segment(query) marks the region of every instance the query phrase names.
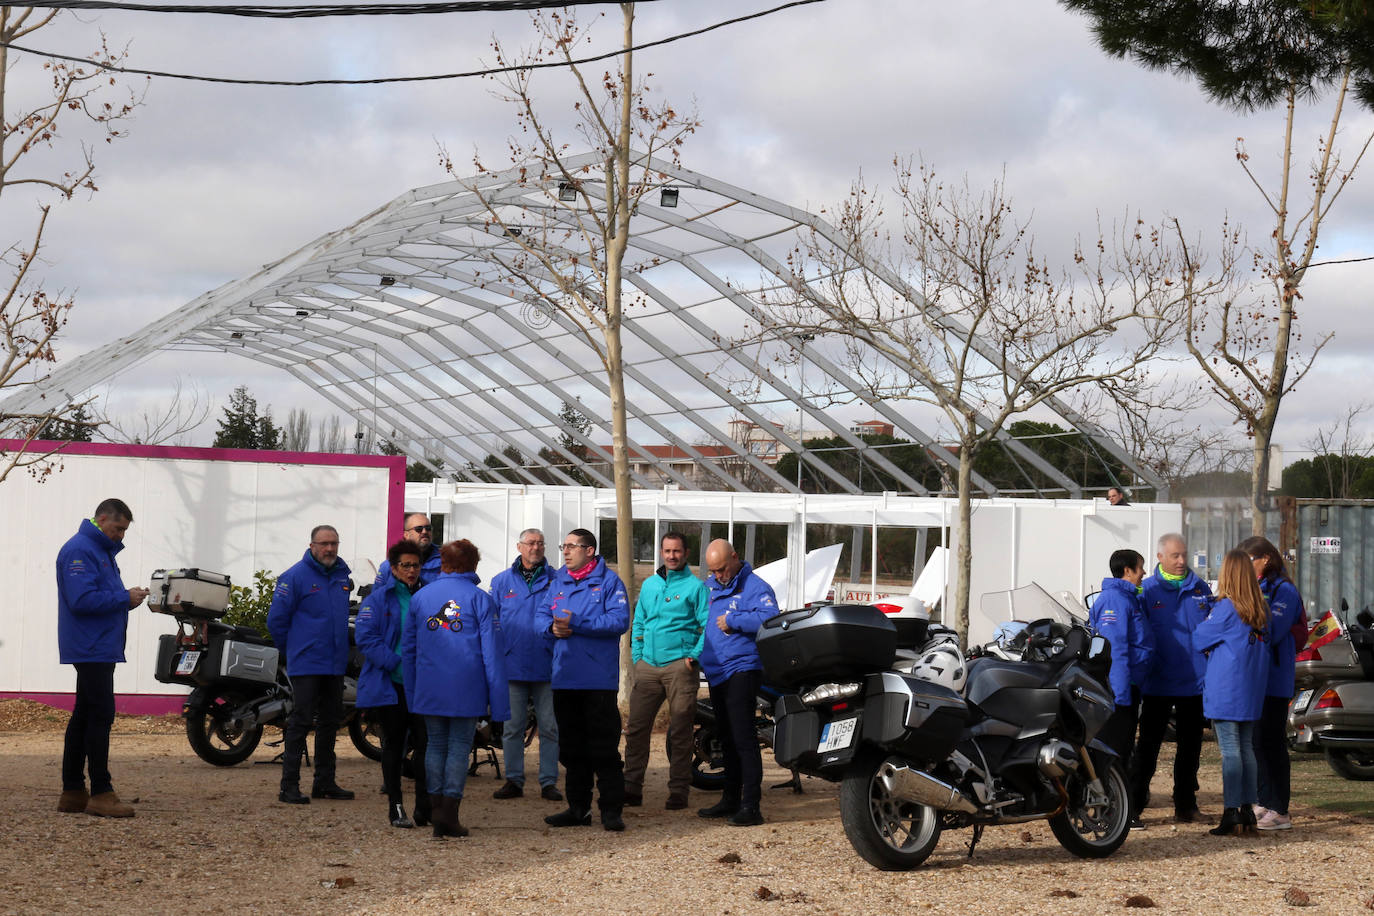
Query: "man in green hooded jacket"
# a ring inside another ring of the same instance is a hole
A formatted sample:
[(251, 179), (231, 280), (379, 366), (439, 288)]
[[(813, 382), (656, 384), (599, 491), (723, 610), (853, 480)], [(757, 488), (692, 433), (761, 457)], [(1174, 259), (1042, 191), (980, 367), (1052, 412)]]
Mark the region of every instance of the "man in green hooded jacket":
[(665, 806), (667, 810), (686, 809), (691, 778), (693, 727), (699, 677), (695, 662), (701, 651), (709, 601), (707, 590), (688, 565), (684, 535), (670, 530), (659, 542), (663, 565), (643, 584), (634, 612), (631, 655), (634, 668), (634, 684), (630, 697), (625, 749), (626, 806), (641, 806), (652, 730), (656, 716), (665, 698), (669, 707), (668, 753), (669, 759), (669, 793)]

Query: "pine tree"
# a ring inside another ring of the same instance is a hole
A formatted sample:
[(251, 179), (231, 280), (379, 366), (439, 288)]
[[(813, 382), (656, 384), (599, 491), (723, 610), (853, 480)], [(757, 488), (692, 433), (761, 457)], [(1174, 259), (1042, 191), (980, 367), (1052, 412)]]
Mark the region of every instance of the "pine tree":
[(240, 385), (230, 394), (228, 407), (223, 408), (224, 415), (218, 423), (218, 429), (213, 443), (213, 447), (226, 448), (253, 449), (259, 448), (259, 422), (256, 399), (251, 395), (246, 386)]
[(38, 438), (53, 441), (80, 442), (92, 442), (95, 428), (93, 418), (87, 411), (84, 405), (78, 405), (64, 418), (57, 418), (49, 421)]

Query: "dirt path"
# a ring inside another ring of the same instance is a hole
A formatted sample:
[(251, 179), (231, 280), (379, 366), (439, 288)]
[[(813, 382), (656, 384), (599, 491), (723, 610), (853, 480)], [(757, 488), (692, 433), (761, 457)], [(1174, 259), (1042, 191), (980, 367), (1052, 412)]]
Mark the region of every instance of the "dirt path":
[[(1161, 807), (1146, 812), (1149, 830), (1133, 833), (1122, 850), (1106, 861), (1083, 861), (1068, 855), (1041, 824), (989, 829), (972, 860), (965, 856), (969, 831), (946, 833), (927, 866), (911, 873), (873, 871), (851, 851), (839, 823), (835, 786), (807, 779), (805, 795), (765, 790), (764, 827), (740, 829), (703, 821), (688, 812), (664, 812), (666, 761), (656, 740), (645, 807), (627, 811), (628, 831), (614, 835), (598, 828), (550, 831), (541, 817), (562, 807), (534, 798), (497, 802), (489, 796), (499, 784), (488, 767), (469, 782), (462, 818), (474, 831), (466, 840), (434, 841), (427, 830), (398, 831), (387, 826), (378, 766), (341, 743), (339, 781), (360, 794), (354, 802), (316, 802), (300, 809), (275, 802), (278, 772), (268, 747), (260, 748), (253, 763), (223, 770), (200, 762), (168, 724), (121, 720), (112, 741), (112, 769), (120, 795), (136, 804), (137, 817), (121, 821), (55, 813), (62, 737), (53, 722), (23, 731), (0, 732), (0, 785), (4, 786), (6, 829), (0, 839), (0, 913), (418, 913), (836, 913), (853, 914), (914, 912), (1095, 914), (1124, 908), (1128, 895), (1146, 894), (1166, 913), (1289, 913), (1283, 894), (1288, 887), (1304, 887), (1313, 898), (1309, 913), (1369, 913), (1366, 903), (1374, 892), (1374, 823), (1346, 816), (1314, 813), (1295, 804), (1296, 830), (1249, 840), (1211, 838), (1205, 825), (1172, 825)], [(1213, 763), (1204, 768), (1202, 806), (1219, 813), (1219, 776)], [(693, 808), (716, 800), (713, 794), (693, 792)], [(769, 765), (765, 784), (786, 778)], [(739, 864), (719, 861), (733, 852)]]

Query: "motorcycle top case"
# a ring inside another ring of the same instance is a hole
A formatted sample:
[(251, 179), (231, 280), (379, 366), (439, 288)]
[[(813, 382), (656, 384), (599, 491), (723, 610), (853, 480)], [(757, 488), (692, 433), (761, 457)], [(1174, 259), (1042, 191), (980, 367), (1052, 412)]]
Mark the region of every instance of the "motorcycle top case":
[(222, 618), (229, 604), (231, 584), (229, 576), (195, 568), (176, 569), (158, 569), (152, 573), (148, 600), (151, 611), (161, 613), (212, 619)]
[(826, 605), (784, 612), (763, 622), (755, 639), (764, 671), (764, 682), (783, 687), (841, 679), (851, 679), (890, 667), (895, 659), (897, 647), (897, 627), (878, 609), (868, 605)]

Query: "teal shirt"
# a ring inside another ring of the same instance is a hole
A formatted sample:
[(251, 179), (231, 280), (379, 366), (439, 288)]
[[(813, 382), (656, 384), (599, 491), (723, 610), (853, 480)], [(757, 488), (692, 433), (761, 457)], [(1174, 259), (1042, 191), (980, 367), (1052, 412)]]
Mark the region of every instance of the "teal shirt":
[[(400, 610), (400, 621), (397, 630), (397, 639), (392, 648), (398, 658), (401, 658), (400, 636), (404, 631), (406, 619), (408, 615), (411, 598), (411, 594), (406, 585), (397, 579), (394, 590)], [(403, 684), (403, 676), (402, 667), (398, 664), (392, 671), (390, 675), (392, 681), (397, 684)]]
[(644, 583), (636, 604), (632, 633), (632, 662), (644, 661), (656, 667), (662, 667), (687, 658), (698, 658), (702, 650), (709, 607), (709, 594), (704, 584), (692, 572), (689, 565), (680, 570), (670, 571), (662, 567)]

